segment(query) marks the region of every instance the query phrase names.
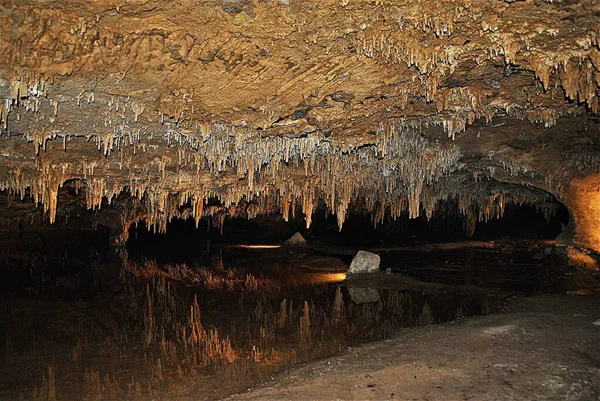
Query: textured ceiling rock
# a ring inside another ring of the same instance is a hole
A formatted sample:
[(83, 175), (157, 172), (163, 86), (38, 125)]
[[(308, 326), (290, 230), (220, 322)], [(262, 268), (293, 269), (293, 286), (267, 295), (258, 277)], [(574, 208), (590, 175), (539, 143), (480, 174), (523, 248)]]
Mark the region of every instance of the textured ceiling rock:
[[(236, 1), (18, 0), (0, 4), (0, 118), (1, 124), (0, 185), (15, 194), (32, 196), (55, 220), (58, 188), (67, 182), (85, 189), (87, 207), (100, 208), (103, 198), (111, 202), (124, 190), (138, 199), (145, 219), (162, 230), (171, 217), (232, 216), (279, 212), (286, 218), (300, 208), (309, 226), (313, 210), (321, 205), (337, 215), (340, 228), (351, 206), (371, 212), (375, 221), (407, 211), (411, 217), (431, 213), (438, 201), (453, 198), (464, 204), (468, 198), (476, 206), (460, 208), (466, 214), (486, 215), (491, 201), (545, 204), (548, 192), (569, 205), (569, 181), (600, 171), (599, 95), (600, 73), (600, 4), (596, 1), (480, 1), (472, 0), (416, 1), (352, 0), (320, 1)], [(474, 188), (483, 188), (481, 198), (473, 199)]]

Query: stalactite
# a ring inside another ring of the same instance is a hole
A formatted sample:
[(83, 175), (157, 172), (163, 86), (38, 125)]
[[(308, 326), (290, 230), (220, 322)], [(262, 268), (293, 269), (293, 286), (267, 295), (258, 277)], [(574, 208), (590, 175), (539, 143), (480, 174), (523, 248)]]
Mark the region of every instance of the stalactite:
[[(460, 193), (456, 188), (444, 187), (445, 177), (462, 169), (460, 150), (451, 143), (434, 143), (419, 134), (420, 130), (431, 125), (441, 125), (448, 136), (453, 139), (478, 117), (492, 118), (499, 106), (484, 108), (485, 91), (472, 87), (440, 87), (444, 73), (417, 77), (423, 82), (427, 99), (433, 99), (439, 114), (422, 118), (400, 118), (384, 120), (375, 129), (373, 139), (356, 147), (345, 143), (343, 135), (327, 136), (320, 131), (268, 135), (248, 128), (203, 120), (195, 129), (179, 129), (177, 122), (166, 122), (163, 130), (154, 131), (132, 128), (141, 115), (150, 116), (144, 105), (114, 96), (106, 103), (92, 92), (79, 92), (79, 103), (88, 94), (81, 107), (106, 108), (104, 126), (99, 132), (73, 135), (56, 131), (29, 131), (23, 136), (33, 144), (40, 159), (48, 141), (58, 138), (63, 139), (63, 151), (68, 152), (66, 142), (84, 137), (98, 147), (99, 158), (87, 157), (74, 164), (62, 163), (40, 167), (35, 171), (14, 170), (3, 186), (24, 196), (28, 187), (36, 203), (42, 204), (52, 222), (56, 219), (56, 193), (63, 181), (70, 179), (83, 179), (88, 209), (99, 209), (104, 198), (109, 201), (125, 190), (139, 200), (147, 212), (148, 225), (155, 231), (164, 232), (171, 218), (194, 218), (197, 226), (203, 217), (212, 216), (217, 227), (222, 227), (225, 216), (253, 217), (261, 213), (280, 212), (285, 220), (293, 216), (299, 204), (309, 228), (315, 207), (321, 205), (335, 215), (340, 230), (357, 199), (363, 199), (371, 212), (374, 223), (382, 222), (386, 216), (397, 218), (406, 211), (411, 219), (423, 213), (430, 219), (438, 202), (449, 197), (458, 197), (463, 215), (476, 213), (481, 221), (503, 214), (503, 201)], [(403, 57), (424, 73), (452, 64), (458, 50), (453, 47), (441, 49), (424, 49), (418, 41), (401, 44), (381, 33), (365, 32), (363, 52), (387, 52), (388, 57)], [(592, 62), (582, 57), (583, 68), (577, 69), (573, 60), (563, 61), (560, 68), (542, 69), (548, 64), (546, 59), (535, 72), (545, 88), (558, 77), (568, 97), (588, 102), (595, 87)], [(8, 113), (20, 106), (35, 114), (45, 107), (56, 117), (59, 99), (44, 99), (46, 80), (24, 78), (11, 84), (11, 96), (0, 109), (0, 117), (6, 125)], [(559, 115), (555, 108), (539, 107), (522, 112), (530, 121), (553, 127)], [(503, 168), (513, 176), (534, 173), (527, 165), (498, 159)], [(423, 23), (423, 27), (436, 30), (436, 35), (445, 35), (451, 25)], [(510, 61), (514, 59), (518, 46), (505, 42), (504, 56)], [(211, 197), (221, 204), (213, 209), (205, 207)], [(143, 167), (132, 167), (136, 158), (149, 162)], [(391, 48), (403, 47), (407, 53), (402, 56)], [(164, 154), (157, 154), (157, 149), (168, 149)], [(491, 177), (496, 168), (490, 167)]]
[[(378, 127), (379, 143), (343, 152), (335, 144), (319, 135), (300, 138), (275, 137), (263, 141), (247, 132), (243, 141), (232, 141), (228, 128), (213, 125), (211, 135), (206, 141), (193, 144), (182, 135), (176, 137), (183, 142), (175, 160), (165, 156), (157, 160), (157, 170), (147, 170), (146, 175), (133, 174), (124, 179), (108, 174), (112, 164), (95, 161), (82, 161), (81, 165), (46, 166), (38, 172), (29, 172), (26, 178), (22, 170), (14, 170), (11, 181), (4, 184), (4, 188), (13, 188), (22, 195), (29, 186), (36, 201), (49, 209), (52, 221), (55, 217), (55, 200), (59, 182), (74, 178), (83, 179), (87, 207), (93, 209), (100, 208), (104, 198), (111, 200), (124, 190), (142, 202), (149, 229), (164, 233), (168, 222), (174, 218), (194, 218), (197, 225), (204, 216), (214, 216), (213, 224), (220, 228), (226, 215), (251, 218), (260, 213), (272, 213), (280, 210), (285, 220), (294, 215), (298, 204), (305, 216), (307, 227), (311, 224), (313, 211), (317, 205), (324, 205), (337, 216), (340, 230), (356, 199), (363, 199), (373, 212), (375, 222), (383, 220), (386, 214), (396, 219), (406, 210), (411, 218), (420, 216), (422, 204), (427, 215), (431, 217), (434, 198), (430, 189), (439, 187), (444, 177), (461, 169), (460, 154), (456, 146), (433, 144), (415, 132), (411, 122), (400, 120), (391, 120)], [(187, 170), (181, 170), (173, 177), (165, 174), (168, 166), (179, 165), (181, 169), (189, 161), (194, 174), (188, 174)], [(215, 185), (211, 177), (232, 171), (236, 179)], [(187, 189), (190, 182), (204, 182), (203, 190), (191, 192)], [(214, 198), (221, 202), (221, 206), (205, 207), (208, 198)], [(110, 148), (106, 145), (101, 148), (102, 153), (110, 156)], [(53, 181), (35, 179), (39, 174), (49, 178)], [(110, 138), (102, 143), (115, 143)], [(451, 189), (445, 188), (446, 193), (452, 193)], [(176, 138), (171, 131), (170, 140)]]

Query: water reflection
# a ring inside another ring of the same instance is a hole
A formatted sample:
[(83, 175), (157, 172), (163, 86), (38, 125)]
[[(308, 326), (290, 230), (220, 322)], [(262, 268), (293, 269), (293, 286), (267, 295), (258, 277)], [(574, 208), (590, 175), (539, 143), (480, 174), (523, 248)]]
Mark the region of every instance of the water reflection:
[(352, 287), (348, 287), (348, 292), (350, 297), (352, 301), (356, 304), (374, 303), (379, 302), (380, 298), (378, 289), (368, 288)]
[(277, 249), (281, 248), (281, 245), (250, 245), (240, 244), (242, 245), (237, 245), (238, 248), (245, 249)]
[(340, 272), (338, 273), (313, 273), (315, 278), (314, 279), (314, 283), (320, 283), (324, 284), (339, 283), (345, 280), (347, 275), (346, 272)]
[[(46, 258), (6, 254), (2, 263), (27, 265), (32, 277), (30, 285), (44, 301), (19, 293), (0, 302), (0, 337), (4, 342), (0, 379), (0, 399), (48, 399), (54, 392), (57, 399), (128, 399), (171, 398), (182, 391), (194, 391), (195, 396), (214, 398), (238, 391), (292, 364), (322, 358), (363, 342), (387, 338), (405, 327), (442, 322), (469, 315), (491, 313), (501, 301), (521, 287), (518, 282), (509, 287), (515, 266), (504, 267), (496, 249), (480, 250), (457, 257), (456, 251), (446, 251), (428, 264), (423, 262), (430, 256), (422, 255), (406, 263), (407, 256), (386, 254), (382, 261), (383, 265), (394, 259), (405, 273), (425, 278), (435, 277), (453, 284), (428, 283), (397, 275), (379, 275), (368, 278), (368, 285), (345, 281), (344, 264), (330, 256), (288, 253), (261, 248), (236, 250), (230, 249), (216, 250), (205, 258), (209, 263), (161, 263), (150, 260), (124, 260), (108, 286), (96, 277), (86, 296), (70, 302), (60, 295), (63, 288), (77, 288), (83, 269), (93, 265), (94, 271), (106, 274), (110, 270), (107, 261), (98, 261), (94, 264), (74, 263), (63, 257), (56, 263)], [(539, 284), (550, 277), (557, 277), (556, 272), (538, 269), (539, 264), (525, 265), (524, 256), (511, 255), (527, 273), (525, 278), (543, 288), (558, 288)], [(486, 286), (487, 274), (510, 288), (505, 291)], [(60, 277), (43, 274), (48, 265), (61, 264)]]

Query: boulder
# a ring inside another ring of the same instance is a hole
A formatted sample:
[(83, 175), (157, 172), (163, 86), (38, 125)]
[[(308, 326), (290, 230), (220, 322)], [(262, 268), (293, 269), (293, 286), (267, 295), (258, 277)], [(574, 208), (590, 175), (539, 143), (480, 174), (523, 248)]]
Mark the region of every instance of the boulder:
[(380, 260), (380, 256), (376, 254), (366, 251), (359, 251), (355, 256), (352, 261), (350, 267), (347, 272), (347, 275), (366, 273), (374, 273), (379, 272)]
[(307, 245), (306, 241), (300, 233), (296, 232), (294, 235), (284, 242), (284, 246), (289, 247), (303, 247)]

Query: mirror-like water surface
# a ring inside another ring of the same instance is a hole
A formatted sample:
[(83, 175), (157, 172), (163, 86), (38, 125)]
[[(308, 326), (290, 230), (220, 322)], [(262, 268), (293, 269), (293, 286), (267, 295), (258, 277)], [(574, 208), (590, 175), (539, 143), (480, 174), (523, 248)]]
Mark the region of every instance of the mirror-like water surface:
[(576, 285), (582, 273), (562, 267), (542, 241), (507, 242), (448, 245), (424, 249), (381, 249), (381, 274), (344, 282), (352, 251), (338, 248), (292, 251), (275, 247), (239, 247), (235, 245), (202, 249), (193, 263), (167, 262), (142, 257), (102, 258), (95, 253), (70, 257), (68, 250), (61, 254), (26, 254), (6, 251), (1, 255), (3, 267), (11, 266), (25, 286), (6, 286), (0, 305), (3, 318), (0, 326), (1, 352), (0, 399), (136, 399), (188, 397), (213, 399), (244, 389), (289, 366), (336, 354), (364, 342), (388, 338), (403, 328), (449, 321), (471, 315), (495, 313), (506, 298), (541, 292), (567, 292)]

